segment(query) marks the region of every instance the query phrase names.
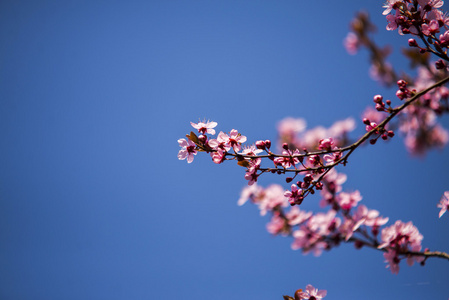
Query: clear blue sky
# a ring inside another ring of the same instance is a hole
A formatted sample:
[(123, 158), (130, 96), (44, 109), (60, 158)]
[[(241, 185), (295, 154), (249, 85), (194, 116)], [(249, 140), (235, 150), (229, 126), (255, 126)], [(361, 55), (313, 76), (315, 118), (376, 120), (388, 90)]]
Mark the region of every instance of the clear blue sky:
[[(268, 218), (262, 218), (253, 205), (237, 206), (240, 191), (245, 184), (243, 169), (232, 164), (217, 166), (206, 156), (197, 156), (193, 164), (177, 160), (178, 140), (191, 130), (189, 122), (205, 118), (219, 122), (218, 130), (238, 129), (252, 142), (258, 139), (276, 139), (275, 123), (287, 116), (306, 118), (310, 127), (326, 125), (350, 116), (357, 118), (377, 93), (393, 99), (395, 91), (382, 89), (368, 77), (367, 52), (349, 56), (342, 45), (350, 20), (358, 9), (368, 10), (379, 28), (377, 40), (396, 46), (393, 58), (399, 58), (399, 47), (406, 44), (406, 38), (384, 30), (387, 21), (381, 14), (383, 1), (271, 1), (14, 1), (2, 0), (0, 7), (0, 299), (244, 299), (273, 300), (309, 284), (328, 291), (327, 299), (448, 299), (449, 262), (431, 258), (425, 267), (401, 265), (400, 275), (392, 275), (385, 267), (381, 253), (366, 249), (356, 252), (351, 245), (344, 245), (317, 258), (290, 249), (291, 239), (271, 236), (264, 230)], [(398, 135), (390, 142), (360, 149), (343, 170), (349, 177), (344, 189), (361, 191), (364, 205), (377, 209), (391, 220), (413, 221), (424, 236), (423, 245), (433, 250), (449, 251), (448, 216), (438, 219), (437, 203), (443, 192), (449, 189), (449, 150), (435, 151), (420, 159), (411, 159)], [(316, 199), (303, 204), (307, 210), (318, 208)], [(262, 179), (263, 184), (283, 182), (280, 177)], [(359, 123), (355, 137), (364, 130)]]

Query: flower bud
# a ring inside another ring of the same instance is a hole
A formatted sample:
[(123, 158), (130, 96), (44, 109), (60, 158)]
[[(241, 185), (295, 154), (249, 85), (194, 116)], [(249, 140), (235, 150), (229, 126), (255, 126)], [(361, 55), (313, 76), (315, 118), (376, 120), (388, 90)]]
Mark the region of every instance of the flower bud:
[(201, 136), (198, 136), (198, 141), (203, 144), (205, 144), (207, 140), (207, 136), (203, 135), (199, 135)]
[(396, 96), (401, 100), (403, 100), (405, 97), (405, 93), (400, 90), (399, 89), (396, 93)]
[(409, 46), (412, 47), (418, 47), (418, 44), (415, 39), (409, 39), (408, 42)]
[(380, 95), (375, 95), (374, 98), (373, 102), (374, 101), (376, 103), (381, 103), (383, 99), (384, 98)]
[(400, 89), (405, 88), (406, 88), (407, 84), (408, 83), (404, 80), (401, 79), (397, 81), (397, 84)]
[(270, 140), (266, 140), (264, 141), (266, 148), (270, 149), (271, 145), (271, 141)]
[(264, 141), (259, 140), (258, 142), (257, 140), (255, 144), (257, 149), (261, 149), (261, 150), (265, 149), (265, 145), (266, 146)]
[(288, 150), (289, 148), (287, 143), (283, 143), (282, 147), (284, 150)]
[(439, 60), (436, 62), (435, 63), (436, 69), (444, 69), (446, 66), (443, 60), (439, 59), (441, 60)]
[(363, 242), (362, 242), (358, 240), (357, 239), (354, 243), (354, 247), (357, 249), (361, 249), (363, 246)]
[(377, 111), (384, 111), (384, 106), (378, 103), (375, 105), (375, 107)]

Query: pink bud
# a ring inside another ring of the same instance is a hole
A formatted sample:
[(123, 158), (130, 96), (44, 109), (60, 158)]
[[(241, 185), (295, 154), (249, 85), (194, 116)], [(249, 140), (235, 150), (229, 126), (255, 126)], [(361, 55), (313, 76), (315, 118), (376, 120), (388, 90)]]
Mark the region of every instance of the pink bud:
[(374, 98), (373, 102), (374, 101), (376, 103), (381, 103), (383, 99), (384, 98), (380, 95), (375, 95)]
[(412, 47), (418, 47), (418, 45), (415, 39), (409, 39), (408, 42), (409, 46)]
[(271, 145), (271, 141), (269, 140), (265, 140), (264, 142), (266, 147), (269, 149), (270, 149)]
[(405, 97), (405, 93), (400, 90), (399, 89), (396, 93), (396, 96), (401, 100), (403, 100)]
[(375, 105), (375, 107), (377, 111), (384, 111), (384, 106), (378, 103)]
[(265, 149), (265, 142), (260, 140), (258, 142), (257, 140), (255, 144), (257, 148), (258, 149), (263, 149), (261, 150)]
[(446, 66), (443, 60), (439, 59), (441, 60), (438, 60), (435, 64), (436, 68), (439, 69), (444, 69)]
[(207, 139), (207, 136), (203, 135), (199, 135), (201, 136), (198, 136), (198, 141), (203, 144), (206, 143)]

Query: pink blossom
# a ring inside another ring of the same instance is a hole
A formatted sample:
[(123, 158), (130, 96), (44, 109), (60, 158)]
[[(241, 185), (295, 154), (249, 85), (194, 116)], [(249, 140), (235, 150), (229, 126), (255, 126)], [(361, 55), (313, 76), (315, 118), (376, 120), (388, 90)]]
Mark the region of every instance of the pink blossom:
[(362, 200), (362, 196), (361, 196), (359, 191), (357, 190), (351, 193), (343, 192), (342, 192), (337, 195), (337, 201), (340, 207), (344, 210), (349, 210), (353, 207), (357, 207), (358, 202)]
[(444, 1), (440, 0), (418, 0), (418, 4), (423, 7), (427, 6), (427, 5), (433, 8), (440, 8), (444, 3)]
[(350, 239), (355, 231), (362, 225), (368, 226), (372, 227), (373, 232), (377, 234), (378, 228), (388, 222), (388, 218), (379, 217), (379, 212), (376, 210), (368, 210), (365, 205), (359, 205), (356, 211), (353, 215), (351, 219), (346, 219), (344, 227), (345, 229), (343, 233), (341, 226), (339, 231), (342, 232), (345, 237), (346, 241)]
[(225, 156), (226, 152), (221, 149), (217, 149), (219, 150), (210, 153), (211, 156), (214, 163), (218, 164), (222, 163), (225, 159)]
[(423, 24), (422, 26), (422, 30), (423, 34), (428, 36), (430, 35), (434, 35), (434, 34), (439, 32), (439, 25), (437, 20), (433, 20), (428, 24)]
[(217, 126), (217, 122), (211, 122), (207, 121), (208, 122), (204, 122), (206, 121), (197, 123), (190, 122), (191, 126), (198, 130), (198, 132), (202, 134), (206, 134), (206, 133), (214, 135), (215, 134), (215, 130), (211, 128), (213, 128)]
[(306, 286), (306, 288), (305, 292), (300, 292), (299, 295), (299, 299), (318, 300), (323, 298), (327, 295), (327, 291), (325, 290), (320, 290), (320, 291), (309, 284), (309, 285)]
[(179, 146), (183, 148), (178, 152), (178, 159), (181, 160), (187, 159), (187, 162), (190, 163), (193, 161), (194, 157), (197, 153), (195, 149), (196, 147), (195, 143), (190, 140), (180, 139), (178, 140)]
[(323, 189), (321, 192), (322, 198), (320, 202), (320, 207), (324, 207), (327, 205), (332, 204), (335, 200), (335, 195), (342, 190), (342, 184), (346, 181), (347, 177), (344, 173), (337, 173), (336, 169), (332, 169), (328, 173), (324, 178), (322, 182), (324, 183)]
[(250, 166), (249, 166), (245, 175), (245, 179), (248, 180), (248, 185), (251, 185), (255, 183), (256, 182), (259, 175), (257, 172), (258, 171), (260, 167), (261, 160), (259, 157), (258, 159), (254, 159), (249, 162)]
[(423, 237), (419, 232), (417, 228), (413, 225), (411, 221), (407, 223), (404, 223), (398, 220), (391, 226), (383, 229), (381, 235), (382, 244), (377, 247), (380, 249), (387, 247), (396, 249), (400, 249), (403, 251), (407, 251), (411, 248), (420, 250)]
[(310, 218), (307, 225), (312, 231), (322, 236), (328, 235), (341, 225), (341, 218), (336, 217), (336, 211), (330, 210), (326, 213), (318, 213)]
[(280, 216), (279, 212), (275, 212), (272, 217), (270, 222), (266, 225), (267, 231), (272, 234), (275, 235), (279, 234), (286, 235), (289, 233), (289, 228), (284, 219)]
[(287, 197), (290, 204), (290, 205), (301, 204), (304, 198), (304, 197), (302, 194), (303, 189), (298, 188), (298, 186), (294, 184), (291, 185), (291, 190), (289, 191), (285, 191), (284, 196)]
[(289, 118), (285, 118), (278, 123), (277, 127), (279, 135), (283, 136), (286, 135), (290, 136), (292, 135), (296, 135), (305, 130), (306, 126), (306, 121), (303, 119), (299, 118), (295, 118), (287, 117)]
[(242, 143), (246, 142), (247, 138), (239, 133), (238, 134), (238, 130), (232, 129), (229, 135), (226, 134), (222, 132), (220, 132), (217, 138), (218, 143), (222, 144), (226, 150), (227, 151), (229, 151), (232, 147), (236, 153), (237, 152), (240, 151)]
[(399, 270), (399, 264), (400, 260), (395, 250), (391, 249), (387, 249), (389, 250), (383, 254), (384, 258), (386, 259), (385, 262), (387, 262), (387, 266), (385, 267), (390, 268), (390, 269), (393, 274), (398, 274)]
[(343, 120), (337, 121), (328, 129), (328, 135), (334, 137), (335, 143), (337, 146), (340, 143), (336, 140), (340, 140), (342, 137), (344, 138), (346, 134), (354, 130), (356, 126), (355, 120), (352, 118), (348, 118)]
[[(328, 131), (327, 129), (321, 126), (319, 126), (312, 129), (306, 131), (301, 138), (302, 146), (308, 149), (316, 148), (315, 147), (319, 140), (324, 138), (327, 136), (329, 136)], [(296, 147), (300, 149), (299, 145)]]
[(309, 164), (313, 167), (317, 167), (322, 165), (320, 156), (318, 155), (312, 155), (310, 156), (309, 156), (308, 160)]
[(352, 55), (358, 54), (357, 53), (360, 47), (360, 42), (356, 34), (350, 31), (344, 40), (344, 46), (348, 53)]
[(292, 243), (291, 248), (294, 250), (302, 249), (303, 253), (308, 254), (311, 250), (314, 256), (319, 256), (326, 247), (327, 243), (321, 240), (321, 235), (317, 234), (310, 230), (307, 226), (303, 225), (297, 230), (293, 232), (294, 241)]
[(441, 209), (439, 213), (439, 218), (441, 218), (445, 212), (449, 209), (449, 191), (445, 191), (441, 199), (439, 204), (436, 206)]
[(239, 154), (246, 155), (255, 156), (260, 153), (264, 151), (260, 149), (258, 149), (253, 145), (249, 145), (251, 146), (244, 146), (242, 152)]
[(449, 31), (445, 31), (447, 32), (443, 32), (445, 33), (439, 36), (440, 43), (443, 47), (447, 47), (449, 44)]
[(284, 190), (280, 185), (276, 184), (272, 184), (265, 189), (263, 195), (262, 194), (262, 199), (259, 203), (259, 207), (261, 215), (265, 215), (268, 211), (272, 211), (277, 207), (284, 207), (288, 205), (288, 203), (286, 199), (283, 194)]
[(300, 153), (298, 149), (296, 149), (292, 154), (291, 150), (283, 150), (282, 155), (289, 156), (291, 157), (279, 157), (275, 158), (273, 162), (276, 164), (274, 165), (281, 165), (285, 168), (290, 168), (291, 166), (296, 167), (294, 166), (300, 162), (300, 161), (298, 157), (292, 157), (295, 155), (300, 155)]
[(401, 3), (401, 1), (395, 0), (387, 0), (383, 6), (385, 9), (382, 14), (384, 15), (388, 15), (391, 11), (391, 10), (396, 9), (396, 3)]
[(216, 150), (222, 150), (226, 152), (230, 150), (231, 148), (230, 146), (226, 144), (226, 140), (227, 141), (224, 137), (225, 134), (222, 132), (221, 131), (218, 135), (217, 139), (212, 139), (208, 141), (209, 146), (213, 149)]
[(288, 223), (290, 226), (294, 226), (305, 222), (312, 216), (312, 212), (306, 212), (302, 210), (300, 210), (298, 206), (295, 206), (291, 208), (291, 210), (287, 213), (286, 214), (286, 218), (288, 219)]
[(319, 140), (319, 144), (318, 149), (321, 150), (326, 150), (328, 151), (336, 148), (335, 144), (332, 138), (331, 137), (329, 138)]
[(238, 201), (238, 205), (241, 206), (245, 203), (250, 199), (254, 202), (257, 202), (257, 200), (260, 196), (264, 189), (256, 184), (252, 184), (254, 185), (244, 187), (241, 193), (240, 197)]
[(334, 152), (332, 153), (323, 155), (323, 160), (327, 163), (335, 163), (341, 159), (342, 157), (342, 152)]
[(379, 227), (384, 225), (388, 222), (389, 218), (388, 217), (384, 218), (383, 217), (379, 217), (379, 212), (376, 210), (369, 210), (363, 205), (362, 204), (356, 214), (358, 218), (360, 216), (359, 220), (364, 220), (363, 225), (373, 227)]
[(389, 14), (386, 16), (388, 23), (386, 28), (389, 32), (390, 31), (394, 30), (398, 28), (398, 25), (396, 20), (396, 16), (391, 14)]

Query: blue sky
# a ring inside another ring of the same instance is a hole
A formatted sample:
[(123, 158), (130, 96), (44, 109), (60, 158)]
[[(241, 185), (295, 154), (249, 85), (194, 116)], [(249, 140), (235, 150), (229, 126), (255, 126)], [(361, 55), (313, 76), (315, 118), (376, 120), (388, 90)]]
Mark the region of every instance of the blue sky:
[[(205, 118), (218, 122), (218, 130), (238, 129), (252, 142), (261, 139), (276, 139), (276, 122), (287, 116), (305, 118), (310, 128), (320, 125), (326, 126), (350, 116), (357, 119), (376, 93), (393, 99), (395, 91), (382, 88), (368, 78), (367, 52), (349, 56), (342, 45), (352, 18), (359, 9), (367, 10), (378, 27), (377, 41), (395, 46), (393, 57), (403, 69), (408, 66), (398, 53), (408, 38), (383, 30), (387, 23), (382, 14), (382, 1), (289, 1), (43, 1), (1, 1), (0, 6), (0, 237), (0, 298), (5, 299), (252, 299), (277, 299), (309, 284), (328, 291), (327, 299), (447, 299), (448, 261), (431, 259), (425, 267), (401, 265), (400, 275), (392, 275), (385, 267), (381, 253), (367, 249), (357, 251), (350, 245), (344, 245), (317, 258), (290, 249), (291, 239), (271, 236), (264, 230), (268, 218), (262, 218), (253, 205), (237, 206), (240, 191), (245, 185), (244, 170), (234, 164), (214, 165), (208, 156), (197, 156), (192, 164), (177, 160), (178, 140), (192, 129), (189, 122)], [(424, 158), (411, 158), (398, 135), (392, 141), (357, 150), (346, 168), (339, 170), (349, 175), (344, 189), (361, 191), (364, 205), (377, 209), (391, 220), (413, 221), (424, 236), (423, 245), (433, 250), (449, 251), (448, 216), (438, 219), (437, 203), (444, 191), (449, 190), (449, 149), (431, 152)], [(263, 184), (284, 182), (279, 176), (261, 179)], [(318, 209), (316, 198), (304, 204), (305, 209)], [(360, 122), (353, 138), (364, 131)], [(442, 122), (448, 128), (447, 116)]]

